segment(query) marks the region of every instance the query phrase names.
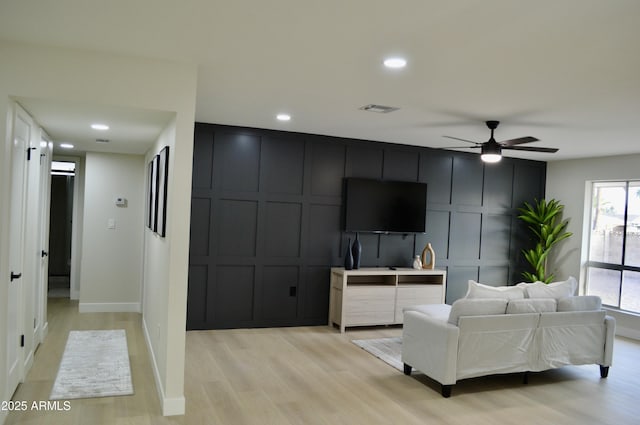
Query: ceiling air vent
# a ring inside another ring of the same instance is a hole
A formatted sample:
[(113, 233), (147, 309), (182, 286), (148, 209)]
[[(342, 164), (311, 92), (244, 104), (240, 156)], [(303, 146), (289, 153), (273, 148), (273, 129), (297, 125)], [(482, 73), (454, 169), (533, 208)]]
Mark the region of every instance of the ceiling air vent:
[(397, 110), (401, 108), (374, 104), (369, 104), (358, 108), (365, 111), (380, 113), (389, 113)]
[(96, 143), (108, 143), (111, 141), (108, 139), (104, 139), (98, 138), (97, 140), (96, 138)]

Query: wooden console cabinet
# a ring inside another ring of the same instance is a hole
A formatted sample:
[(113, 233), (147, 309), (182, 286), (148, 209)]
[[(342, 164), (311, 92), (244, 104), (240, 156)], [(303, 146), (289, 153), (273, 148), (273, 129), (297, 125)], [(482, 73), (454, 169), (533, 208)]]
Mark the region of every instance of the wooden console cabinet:
[(362, 326), (400, 324), (403, 322), (403, 308), (411, 305), (444, 303), (446, 290), (446, 272), (442, 270), (418, 270), (407, 268), (400, 268), (393, 270), (386, 268), (362, 268), (354, 270), (346, 270), (342, 268), (332, 268), (329, 311), (329, 326), (337, 325), (342, 333), (349, 326)]

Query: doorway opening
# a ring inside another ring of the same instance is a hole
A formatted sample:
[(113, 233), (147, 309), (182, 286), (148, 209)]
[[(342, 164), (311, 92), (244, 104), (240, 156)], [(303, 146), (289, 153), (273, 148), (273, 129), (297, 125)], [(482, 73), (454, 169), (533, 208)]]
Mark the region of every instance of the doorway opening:
[(51, 172), (51, 193), (50, 216), (49, 251), (48, 298), (70, 298), (71, 284), (72, 244), (74, 185), (76, 163), (68, 161), (52, 161)]

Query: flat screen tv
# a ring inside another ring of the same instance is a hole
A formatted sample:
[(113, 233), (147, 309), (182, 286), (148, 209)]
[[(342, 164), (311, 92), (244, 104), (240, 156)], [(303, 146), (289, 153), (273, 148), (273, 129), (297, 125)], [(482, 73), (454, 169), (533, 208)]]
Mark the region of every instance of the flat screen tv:
[(344, 208), (344, 230), (352, 232), (403, 233), (424, 233), (426, 224), (426, 211), (427, 187), (426, 183), (391, 181), (357, 178), (346, 178), (344, 182), (343, 204)]

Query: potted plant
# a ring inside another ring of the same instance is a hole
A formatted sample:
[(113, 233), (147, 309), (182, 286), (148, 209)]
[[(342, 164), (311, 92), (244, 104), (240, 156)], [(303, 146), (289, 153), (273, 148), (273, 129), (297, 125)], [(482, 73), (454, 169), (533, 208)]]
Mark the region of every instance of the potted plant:
[(546, 283), (550, 283), (555, 276), (551, 273), (547, 273), (547, 262), (549, 253), (553, 247), (559, 242), (570, 237), (573, 233), (565, 231), (568, 224), (568, 219), (561, 220), (561, 214), (564, 206), (554, 199), (548, 201), (542, 199), (540, 200), (534, 200), (533, 206), (525, 201), (524, 206), (519, 208), (520, 215), (518, 217), (526, 223), (533, 234), (535, 242), (534, 248), (526, 249), (522, 251), (527, 262), (531, 265), (533, 272), (526, 271), (522, 273), (523, 277), (531, 282), (539, 281)]

